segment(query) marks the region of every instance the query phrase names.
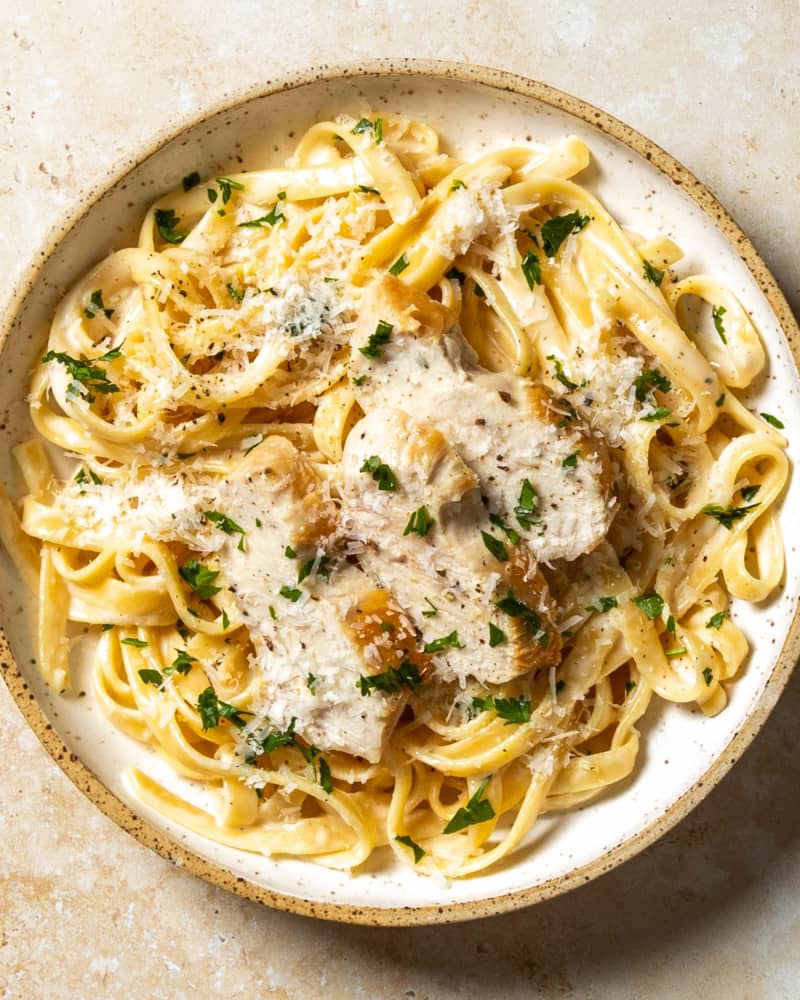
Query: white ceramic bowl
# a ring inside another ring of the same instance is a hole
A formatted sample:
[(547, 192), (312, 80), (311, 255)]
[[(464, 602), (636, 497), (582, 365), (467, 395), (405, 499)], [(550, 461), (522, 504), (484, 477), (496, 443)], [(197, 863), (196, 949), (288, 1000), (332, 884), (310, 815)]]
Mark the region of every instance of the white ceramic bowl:
[[(796, 365), (800, 333), (772, 277), (742, 232), (701, 184), (663, 151), (607, 114), (546, 86), (494, 70), (435, 63), (381, 61), (358, 67), (330, 69), (266, 84), (262, 93), (235, 95), (230, 104), (174, 135), (162, 136), (135, 161), (117, 168), (99, 191), (87, 192), (73, 219), (29, 269), (2, 330), (0, 478), (15, 483), (8, 448), (31, 434), (25, 399), (29, 370), (44, 341), (48, 319), (62, 294), (95, 261), (133, 240), (147, 205), (194, 169), (204, 176), (281, 162), (310, 123), (344, 110), (359, 114), (382, 109), (411, 114), (432, 124), (455, 154), (476, 155), (486, 148), (533, 139), (549, 142), (574, 132), (591, 147), (595, 163), (581, 178), (621, 223), (647, 236), (665, 233), (685, 248), (688, 273), (707, 272), (724, 281), (749, 308), (769, 350), (769, 371), (757, 384), (758, 408), (782, 414), (792, 456), (800, 437), (800, 387)], [(381, 851), (357, 874), (334, 873), (300, 860), (261, 858), (216, 845), (176, 827), (132, 802), (120, 779), (124, 768), (133, 764), (158, 775), (164, 768), (148, 750), (112, 728), (93, 703), (89, 684), (75, 685), (86, 697), (53, 697), (32, 665), (33, 608), (4, 553), (0, 560), (0, 591), (6, 642), (1, 651), (6, 681), (29, 723), (67, 775), (108, 815), (148, 846), (197, 874), (242, 895), (297, 912), (353, 922), (405, 924), (466, 919), (520, 907), (557, 894), (601, 874), (642, 849), (680, 820), (728, 770), (761, 727), (784, 685), (798, 655), (798, 529), (787, 513), (800, 507), (800, 484), (793, 482), (783, 501), (783, 525), (788, 551), (787, 579), (779, 594), (765, 605), (734, 608), (754, 648), (745, 669), (730, 689), (730, 706), (713, 720), (690, 708), (654, 702), (643, 724), (643, 749), (632, 779), (584, 809), (540, 821), (529, 843), (505, 864), (475, 878), (448, 885), (394, 866)]]

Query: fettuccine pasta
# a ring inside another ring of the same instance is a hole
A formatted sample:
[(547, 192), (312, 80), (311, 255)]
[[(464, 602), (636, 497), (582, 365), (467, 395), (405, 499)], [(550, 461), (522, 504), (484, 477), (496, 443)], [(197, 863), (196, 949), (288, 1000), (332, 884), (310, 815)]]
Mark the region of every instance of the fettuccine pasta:
[[(432, 127), (389, 114), (317, 123), (302, 137), (286, 166), (207, 179), (192, 174), (148, 210), (136, 246), (118, 250), (92, 268), (61, 302), (30, 386), (30, 413), (39, 437), (15, 449), (27, 493), (19, 505), (0, 496), (0, 536), (38, 600), (37, 660), (50, 687), (70, 692), (70, 632), (76, 622), (97, 636), (91, 666), (94, 695), (111, 723), (167, 761), (173, 783), (133, 769), (125, 780), (142, 804), (204, 837), (247, 852), (301, 856), (333, 868), (354, 869), (381, 846), (420, 872), (460, 878), (484, 871), (515, 850), (541, 815), (585, 803), (635, 771), (640, 738), (637, 726), (653, 696), (719, 713), (749, 645), (730, 615), (730, 600), (761, 601), (781, 584), (785, 559), (776, 505), (788, 476), (780, 419), (751, 413), (738, 397), (764, 367), (764, 350), (748, 314), (730, 290), (708, 275), (677, 276), (682, 252), (672, 241), (625, 232), (576, 179), (591, 157), (581, 140), (500, 148), (465, 163), (443, 152)], [(73, 472), (62, 480), (50, 464), (54, 451), (76, 459)]]

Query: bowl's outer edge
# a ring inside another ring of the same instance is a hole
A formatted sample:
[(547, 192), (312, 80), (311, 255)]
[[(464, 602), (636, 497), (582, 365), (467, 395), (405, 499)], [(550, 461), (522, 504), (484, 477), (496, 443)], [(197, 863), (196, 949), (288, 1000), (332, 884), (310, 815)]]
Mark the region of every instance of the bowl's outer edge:
[[(791, 625), (761, 696), (745, 722), (704, 775), (657, 820), (600, 857), (565, 876), (516, 892), (474, 901), (419, 907), (387, 908), (313, 902), (258, 886), (183, 848), (120, 801), (62, 741), (39, 706), (13, 656), (4, 631), (0, 624), (0, 670), (16, 705), (50, 756), (68, 777), (105, 815), (151, 850), (209, 882), (241, 896), (283, 910), (312, 917), (364, 925), (404, 926), (454, 922), (485, 917), (525, 907), (558, 895), (604, 874), (649, 846), (678, 823), (718, 784), (759, 732), (776, 703), (800, 655), (800, 607), (795, 607)], [(188, 116), (157, 134), (141, 153), (118, 164), (84, 192), (76, 206), (45, 239), (4, 303), (0, 342), (2, 350), (28, 293), (57, 246), (100, 198), (142, 162), (181, 133), (233, 107), (276, 93), (342, 77), (425, 76), (480, 84), (528, 97), (566, 112), (603, 131), (648, 160), (690, 196), (732, 244), (763, 292), (787, 339), (796, 369), (800, 368), (800, 329), (772, 274), (742, 230), (718, 200), (687, 168), (642, 134), (601, 109), (549, 85), (499, 69), (444, 61), (405, 58), (369, 60), (355, 64), (326, 64), (230, 92), (198, 116)]]

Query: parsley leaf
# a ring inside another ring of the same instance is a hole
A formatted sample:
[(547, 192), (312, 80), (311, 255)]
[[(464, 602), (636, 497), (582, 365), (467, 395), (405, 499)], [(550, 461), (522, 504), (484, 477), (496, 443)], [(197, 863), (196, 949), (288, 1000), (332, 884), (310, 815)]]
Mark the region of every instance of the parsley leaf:
[(361, 193), (374, 194), (378, 195), (380, 194), (379, 190), (373, 187), (368, 186), (364, 185), (358, 185), (356, 190)]
[(734, 522), (743, 518), (751, 511), (759, 507), (761, 503), (756, 503), (745, 506), (724, 508), (716, 504), (707, 506), (701, 509), (703, 513), (714, 518), (728, 530), (732, 530)]
[(503, 542), (481, 529), (481, 536), (485, 546), (492, 555), (498, 560), (502, 562), (508, 561), (508, 554)]
[(562, 468), (567, 469), (576, 469), (580, 452), (576, 451), (565, 458), (562, 462)]
[(494, 710), (499, 718), (503, 719), (509, 724), (513, 723), (520, 724), (530, 721), (531, 715), (531, 700), (522, 696), (515, 698), (498, 698), (490, 695), (485, 698), (473, 697), (470, 712), (472, 717), (486, 711)]
[(200, 175), (196, 170), (182, 178), (182, 183), (183, 191), (187, 192), (199, 184), (201, 179)]
[(64, 365), (73, 381), (67, 391), (69, 395), (79, 395), (78, 389), (72, 391), (72, 386), (79, 382), (87, 390), (84, 398), (89, 402), (93, 402), (95, 398), (94, 393), (111, 394), (119, 391), (119, 387), (110, 381), (104, 369), (100, 368), (88, 361), (76, 359), (63, 352), (57, 352), (50, 350), (42, 358), (42, 363), (48, 363), (56, 361)]
[(260, 741), (259, 745), (263, 753), (271, 753), (279, 747), (293, 745), (295, 742), (295, 732), (296, 718), (292, 717), (289, 725), (285, 731), (273, 731)]
[(530, 250), (522, 257), (521, 265), (521, 269), (528, 285), (529, 289), (533, 291), (534, 285), (542, 283), (541, 268), (540, 262), (538, 257), (534, 251)]
[(221, 198), (223, 205), (227, 204), (230, 200), (232, 194), (232, 190), (244, 190), (244, 184), (226, 177), (218, 177), (216, 180), (221, 192)]
[(138, 673), (142, 681), (146, 684), (159, 688), (163, 685), (163, 677), (159, 671), (151, 669), (140, 669)]
[(180, 232), (176, 229), (180, 221), (173, 209), (166, 210), (158, 208), (155, 212), (155, 222), (159, 235), (163, 241), (172, 244), (179, 244), (183, 242), (189, 234), (186, 232)]
[(647, 280), (660, 287), (666, 272), (655, 267), (648, 261), (645, 260), (644, 263), (644, 275)]
[(368, 131), (372, 131), (375, 143), (375, 145), (380, 145), (383, 140), (383, 118), (377, 118), (374, 123), (365, 118), (361, 118), (351, 131), (351, 134), (359, 134)]
[(332, 570), (332, 559), (324, 555), (320, 556), (317, 555), (303, 563), (299, 571), (297, 580), (298, 584), (302, 582), (310, 575), (316, 564), (316, 568), (315, 573), (328, 581)]
[(425, 601), (429, 605), (429, 609), (425, 610), (421, 612), (423, 616), (428, 618), (436, 616), (438, 614), (438, 610), (434, 604), (426, 596)]
[(457, 630), (454, 631), (445, 636), (435, 640), (428, 642), (424, 645), (424, 652), (430, 654), (440, 652), (449, 647), (459, 649), (464, 648), (463, 644), (459, 642)]
[(404, 252), (389, 269), (389, 274), (396, 276), (400, 274), (410, 265), (406, 254)]
[(516, 545), (521, 541), (520, 536), (514, 529), (507, 526), (497, 514), (490, 514), (489, 519), (492, 524), (499, 528), (504, 532), (511, 544)]
[(179, 574), (192, 588), (200, 598), (206, 600), (218, 593), (221, 588), (214, 585), (214, 581), (219, 575), (219, 571), (211, 570), (193, 558), (179, 568)]
[(371, 334), (365, 346), (359, 348), (360, 353), (368, 358), (373, 359), (380, 357), (383, 353), (382, 346), (390, 342), (393, 329), (392, 325), (380, 319), (373, 334)]
[(531, 519), (535, 514), (538, 507), (538, 495), (535, 489), (528, 479), (526, 478), (522, 480), (521, 489), (517, 505), (514, 508), (514, 512), (522, 528), (526, 530), (531, 530)]
[(489, 623), (489, 644), (492, 649), (505, 642), (507, 638), (505, 632), (493, 623)]
[(570, 380), (565, 374), (562, 363), (555, 355), (548, 355), (547, 360), (553, 360), (556, 379), (569, 390), (574, 390), (579, 388), (578, 384)]
[(332, 778), (330, 768), (328, 763), (324, 758), (320, 757), (319, 762), (320, 777), (319, 782), (323, 789), (327, 794), (331, 794), (333, 790)]
[(594, 603), (586, 607), (586, 611), (594, 611), (600, 613), (604, 613), (609, 611), (614, 608), (618, 607), (618, 601), (616, 597), (612, 596), (601, 596)]
[(292, 588), (287, 585), (282, 585), (279, 591), (281, 596), (293, 602), (297, 602), (303, 594), (298, 588)]
[(308, 689), (312, 694), (315, 693), (316, 686), (318, 679), (313, 673), (309, 672), (306, 678), (306, 685)]
[(421, 537), (425, 537), (435, 522), (429, 515), (426, 506), (423, 505), (411, 514), (403, 534), (405, 536), (413, 532), (417, 534)]
[(148, 641), (133, 637), (121, 639), (122, 644), (131, 646), (137, 648), (144, 648), (148, 646)]
[(239, 728), (243, 728), (247, 724), (242, 714), (250, 714), (218, 699), (213, 686), (209, 686), (198, 696), (197, 709), (200, 714), (203, 732), (219, 726), (221, 719), (227, 719)]
[(636, 388), (635, 394), (637, 401), (643, 402), (651, 391), (655, 389), (665, 393), (672, 389), (672, 382), (656, 369), (646, 371), (641, 375), (635, 379), (634, 384)]
[(774, 427), (778, 429), (784, 429), (785, 426), (783, 422), (771, 414), (762, 412), (760, 415), (765, 421)]
[(727, 340), (722, 316), (726, 313), (726, 308), (723, 306), (714, 306), (712, 309), (712, 318), (715, 329), (723, 344), (727, 344)]
[(750, 501), (757, 495), (762, 485), (759, 484), (743, 487), (740, 491), (742, 498), (746, 501)]
[(704, 680), (707, 686), (711, 685), (713, 678), (713, 672), (710, 667), (705, 667), (702, 672)]
[(495, 812), (490, 802), (482, 798), (491, 779), (490, 775), (482, 781), (473, 795), (469, 800), (466, 806), (459, 808), (443, 830), (444, 834), (452, 834), (472, 825), (490, 820), (495, 817)]
[(549, 645), (549, 635), (541, 626), (541, 620), (538, 614), (514, 596), (512, 590), (505, 597), (495, 602), (495, 606), (511, 617), (521, 619), (529, 626), (542, 649)]
[(554, 258), (561, 244), (572, 234), (580, 231), (591, 221), (589, 216), (582, 216), (577, 210), (566, 215), (555, 217), (543, 224), (541, 231), (542, 245), (547, 258)]
[(657, 619), (663, 612), (665, 603), (661, 595), (655, 592), (652, 592), (632, 598), (632, 600), (651, 621)]
[(102, 312), (107, 318), (111, 318), (116, 310), (106, 308), (103, 301), (102, 294), (102, 290), (98, 289), (91, 293), (89, 303), (84, 310), (85, 316), (90, 319), (94, 318), (98, 312)]
[(671, 410), (664, 407), (657, 407), (652, 411), (640, 417), (640, 420), (647, 422), (654, 422), (662, 420), (671, 415)]
[(409, 835), (395, 836), (396, 841), (410, 848), (413, 852), (414, 860), (415, 864), (418, 864), (420, 860), (424, 857), (426, 853), (424, 849), (419, 846)]
[(285, 217), (281, 211), (281, 194), (286, 194), (282, 192), (278, 196), (278, 200), (269, 212), (265, 215), (239, 224), (237, 228), (263, 228), (267, 226), (273, 227), (284, 221)]
[(466, 185), (463, 180), (456, 178), (452, 181), (450, 188), (450, 192), (453, 192), (459, 189), (465, 189)]
[(720, 630), (726, 617), (726, 611), (720, 611), (711, 616), (705, 626), (710, 629)]
[(403, 659), (398, 669), (391, 667), (382, 673), (367, 675), (361, 675), (356, 683), (362, 696), (370, 696), (373, 689), (395, 694), (400, 691), (404, 685), (413, 691), (423, 682), (417, 666), (408, 659)]
[(227, 535), (238, 534), (241, 536), (238, 548), (244, 552), (244, 538), (246, 531), (228, 516), (216, 511), (205, 511), (203, 515), (206, 519), (214, 524)]
[(164, 674), (168, 676), (176, 672), (182, 674), (188, 674), (191, 669), (191, 664), (197, 662), (197, 659), (191, 655), (185, 650), (176, 649), (177, 656), (170, 665), (165, 668)]
[(381, 462), (379, 456), (373, 455), (366, 459), (362, 465), (359, 471), (370, 473), (373, 479), (378, 485), (379, 490), (386, 491), (392, 491), (396, 489), (397, 485), (396, 479), (392, 471), (386, 464)]

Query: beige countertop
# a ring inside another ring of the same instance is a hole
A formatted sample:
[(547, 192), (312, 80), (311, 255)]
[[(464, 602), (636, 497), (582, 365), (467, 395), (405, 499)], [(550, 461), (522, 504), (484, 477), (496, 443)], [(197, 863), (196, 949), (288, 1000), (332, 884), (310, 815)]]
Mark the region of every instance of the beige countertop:
[[(4, 687), (0, 686), (0, 887), (0, 996), (13, 998), (226, 996), (300, 998), (615, 998), (800, 998), (800, 756), (797, 752), (800, 682), (797, 675), (753, 747), (709, 798), (667, 837), (622, 868), (569, 895), (516, 914), (468, 924), (407, 930), (345, 927), (274, 912), (215, 889), (153, 855), (106, 819), (65, 779), (24, 723)], [(167, 123), (177, 123), (228, 92), (310, 64), (403, 55), (477, 62), (526, 74), (576, 94), (627, 121), (675, 155), (712, 188), (755, 242), (797, 312), (800, 308), (800, 166), (800, 63), (797, 52), (797, 4), (791, 0), (680, 0), (660, 6), (621, 1), (336, 0), (276, 5), (247, 0), (206, 3), (118, 0), (112, 5), (31, 0), (5, 8), (0, 41), (0, 218), (0, 294), (6, 299), (15, 279), (80, 193)]]

